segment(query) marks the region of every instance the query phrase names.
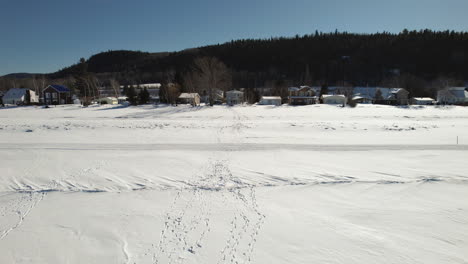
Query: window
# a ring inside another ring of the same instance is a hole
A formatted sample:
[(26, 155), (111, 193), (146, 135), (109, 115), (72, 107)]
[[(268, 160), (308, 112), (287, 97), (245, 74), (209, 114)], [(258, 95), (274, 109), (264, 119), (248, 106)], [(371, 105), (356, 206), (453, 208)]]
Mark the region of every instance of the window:
[(53, 100), (54, 99), (58, 98), (57, 97), (57, 93), (52, 93)]
[(48, 91), (46, 94), (45, 92), (45, 96), (48, 100), (50, 98), (50, 94)]

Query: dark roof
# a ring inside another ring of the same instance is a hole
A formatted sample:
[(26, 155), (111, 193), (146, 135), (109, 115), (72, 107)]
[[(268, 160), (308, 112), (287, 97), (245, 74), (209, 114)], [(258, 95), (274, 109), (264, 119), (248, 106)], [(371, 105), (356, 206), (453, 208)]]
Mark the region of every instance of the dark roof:
[(70, 92), (70, 89), (65, 86), (59, 85), (49, 85), (53, 88), (59, 92)]

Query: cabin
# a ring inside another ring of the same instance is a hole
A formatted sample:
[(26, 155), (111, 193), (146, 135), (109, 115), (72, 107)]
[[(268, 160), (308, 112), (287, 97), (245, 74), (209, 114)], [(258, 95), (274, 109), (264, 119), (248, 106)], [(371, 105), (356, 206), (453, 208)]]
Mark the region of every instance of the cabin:
[(323, 104), (337, 104), (344, 105), (347, 103), (347, 99), (346, 96), (342, 95), (335, 95), (325, 94), (321, 96), (321, 97)]
[(26, 105), (32, 103), (37, 103), (39, 102), (38, 97), (35, 92), (34, 90), (25, 88), (11, 88), (4, 94), (2, 98), (3, 104), (20, 105)]
[(200, 99), (201, 99), (198, 93), (181, 93), (179, 97), (178, 98), (178, 102), (182, 104), (191, 104), (192, 106), (196, 106), (200, 105)]
[(431, 105), (435, 104), (435, 100), (433, 98), (425, 97), (414, 97), (412, 98), (411, 99), (411, 104), (416, 105)]
[(244, 93), (241, 91), (236, 90), (226, 91), (226, 103), (231, 106), (234, 105), (238, 104), (242, 104), (244, 101)]
[(441, 90), (439, 90), (437, 94), (437, 103), (440, 104), (467, 104), (468, 102), (468, 88), (462, 87), (451, 87)]
[(282, 100), (280, 96), (262, 96), (258, 104), (261, 105), (271, 105), (280, 106), (282, 104)]
[(65, 86), (61, 85), (48, 85), (43, 91), (43, 100), (44, 104), (49, 105), (54, 105), (71, 104), (73, 103), (72, 99), (71, 90)]
[(289, 95), (288, 98), (288, 103), (291, 105), (305, 105), (316, 104), (317, 102), (318, 97), (315, 96), (316, 92), (315, 91), (312, 87), (304, 86), (300, 86), (302, 87), (292, 87), (288, 88)]

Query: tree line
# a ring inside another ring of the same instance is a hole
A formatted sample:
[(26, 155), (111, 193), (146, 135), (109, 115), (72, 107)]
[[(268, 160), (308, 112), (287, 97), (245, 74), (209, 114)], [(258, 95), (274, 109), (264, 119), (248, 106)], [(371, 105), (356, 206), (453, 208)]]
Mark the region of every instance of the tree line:
[[(83, 80), (83, 61), (50, 74), (35, 79), (44, 78), (51, 81), (60, 81), (87, 95), (92, 94), (92, 88), (82, 88), (100, 85), (110, 85), (111, 80), (123, 85), (130, 84), (159, 82), (167, 85), (171, 83), (179, 85), (181, 91), (194, 91), (207, 76), (199, 73), (208, 70), (203, 63), (209, 63), (210, 58), (216, 61), (225, 84), (215, 84), (225, 87), (243, 87), (255, 97), (253, 87), (269, 87), (283, 92), (282, 87), (295, 85), (338, 86), (368, 86), (401, 87), (407, 89), (412, 96), (434, 96), (436, 90), (448, 86), (464, 85), (464, 81), (468, 80), (468, 32), (420, 30), (416, 31), (404, 30), (397, 34), (385, 32), (372, 34), (358, 34), (338, 31), (331, 33), (317, 32), (301, 36), (263, 39), (245, 39), (170, 53), (153, 53), (137, 51), (109, 51), (97, 54), (84, 61), (88, 76)], [(214, 86), (209, 83), (217, 82), (216, 78), (211, 80), (205, 79), (204, 93), (212, 93)], [(9, 80), (0, 80), (0, 89), (5, 86), (1, 83), (13, 81)]]

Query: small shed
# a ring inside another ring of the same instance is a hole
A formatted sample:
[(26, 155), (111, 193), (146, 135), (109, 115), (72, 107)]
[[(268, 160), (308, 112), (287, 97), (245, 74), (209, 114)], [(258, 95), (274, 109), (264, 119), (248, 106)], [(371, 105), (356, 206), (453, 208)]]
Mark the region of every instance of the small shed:
[(282, 104), (282, 100), (280, 96), (262, 96), (259, 102), (259, 105), (271, 105), (280, 106)]
[(347, 101), (347, 100), (346, 96), (342, 95), (331, 95), (325, 94), (323, 95), (322, 96), (322, 100), (324, 104), (338, 104), (345, 105)]
[(190, 104), (194, 106), (200, 105), (200, 97), (198, 93), (181, 93), (179, 97), (178, 98), (179, 103), (184, 104)]
[(431, 105), (435, 104), (435, 100), (433, 98), (425, 97), (414, 97), (411, 99), (411, 103), (414, 105)]

